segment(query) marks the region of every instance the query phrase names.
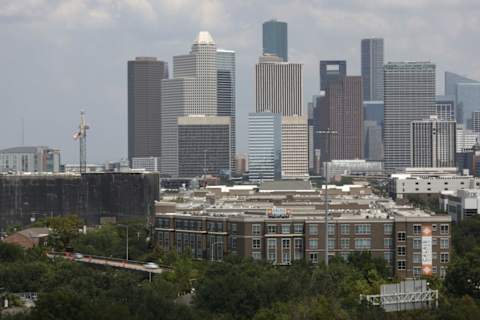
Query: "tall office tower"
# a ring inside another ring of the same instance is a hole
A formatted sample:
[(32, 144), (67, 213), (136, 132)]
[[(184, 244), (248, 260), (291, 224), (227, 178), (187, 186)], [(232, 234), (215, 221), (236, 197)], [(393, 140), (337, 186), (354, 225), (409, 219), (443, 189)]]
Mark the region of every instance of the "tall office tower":
[(287, 23), (275, 20), (271, 20), (263, 23), (263, 54), (273, 54), (281, 58), (284, 62), (288, 62), (288, 27)]
[(384, 40), (381, 38), (373, 38), (369, 39), (361, 39), (361, 73), (363, 81), (363, 90), (364, 100), (384, 100), (384, 79), (383, 75), (384, 55)]
[(451, 72), (445, 72), (445, 93), (446, 95), (455, 97), (457, 122), (462, 123), (466, 125), (471, 113), (480, 109), (480, 82), (459, 75)]
[(439, 120), (437, 116), (433, 115), (428, 120), (416, 120), (411, 122), (411, 166), (424, 168), (435, 167), (455, 167), (456, 139), (456, 121), (449, 121)]
[[(325, 130), (329, 129), (337, 131), (337, 134), (331, 136), (328, 152), (321, 160), (328, 161), (332, 159), (359, 159), (363, 158), (363, 99), (362, 80), (360, 76), (348, 76), (339, 80), (329, 81), (326, 92), (325, 103), (321, 105), (321, 118), (320, 129)], [(326, 150), (326, 140), (324, 136), (322, 139), (322, 150)]]
[(128, 62), (128, 157), (130, 162), (135, 157), (161, 157), (161, 99), (162, 79), (168, 79), (168, 66), (166, 62), (160, 61), (153, 57), (137, 57), (136, 59)]
[(472, 131), (476, 133), (480, 133), (480, 111), (477, 111), (473, 112), (471, 117), (472, 121)]
[(248, 127), (248, 157), (249, 177), (250, 181), (261, 181), (281, 179), (281, 168), (282, 162), (281, 158), (282, 150), (282, 119), (281, 114), (268, 112), (262, 112), (258, 113), (250, 113)]
[(364, 156), (366, 160), (377, 161), (383, 161), (383, 138), (382, 140), (383, 130), (382, 128), (376, 121), (366, 120), (364, 122)]
[[(215, 42), (209, 33), (204, 31), (199, 33), (193, 44), (189, 54), (173, 57), (173, 78), (162, 82), (162, 150), (161, 173), (175, 177), (179, 176), (179, 156), (182, 149), (178, 135), (178, 117), (193, 115), (218, 116), (217, 89), (218, 84), (217, 79), (217, 51)], [(202, 170), (199, 174), (204, 174)]]
[(282, 117), (282, 134), (281, 132), (282, 140), (282, 178), (304, 178), (308, 177), (309, 166), (308, 155), (308, 119), (304, 116), (289, 116), (285, 117)]
[(256, 112), (264, 112), (269, 111), (275, 113), (279, 113), (284, 116), (303, 115), (303, 65), (296, 63), (289, 63), (285, 62), (279, 63), (273, 62), (263, 63), (259, 62), (255, 67), (256, 81), (255, 85), (256, 93)]
[(452, 96), (438, 96), (437, 94), (435, 104), (437, 117), (441, 120), (454, 121), (456, 120), (455, 105), (455, 98)]
[(218, 116), (228, 116), (231, 118), (230, 149), (231, 168), (232, 172), (235, 170), (236, 162), (235, 163), (236, 147), (236, 80), (235, 51), (229, 50), (217, 49), (217, 102), (218, 108), (217, 112)]
[(456, 137), (456, 152), (459, 153), (472, 148), (477, 142), (480, 135), (480, 134), (473, 132), (473, 130), (467, 129), (461, 124), (457, 124)]
[(231, 118), (228, 116), (216, 116), (190, 115), (177, 118), (178, 130), (178, 159), (179, 163), (178, 170), (179, 177), (195, 177), (203, 174), (224, 175), (229, 174), (231, 160), (230, 157), (230, 122)]
[(384, 102), (382, 101), (365, 101), (365, 99), (363, 103), (364, 113), (364, 120), (367, 121), (374, 121), (383, 128), (384, 122)]
[(347, 73), (347, 65), (345, 60), (321, 60), (319, 65), (320, 83), (320, 91), (326, 91), (329, 82), (342, 79), (342, 78), (346, 77)]
[(385, 170), (389, 172), (403, 169), (410, 166), (410, 129), (412, 121), (425, 119), (435, 113), (435, 65), (429, 62), (390, 62), (385, 65), (384, 76), (384, 148)]

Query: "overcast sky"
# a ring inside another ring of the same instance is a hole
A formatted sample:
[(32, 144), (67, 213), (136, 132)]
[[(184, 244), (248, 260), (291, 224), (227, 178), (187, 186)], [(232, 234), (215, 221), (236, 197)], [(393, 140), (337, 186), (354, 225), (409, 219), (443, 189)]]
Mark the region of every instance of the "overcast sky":
[(360, 75), (360, 39), (367, 37), (383, 37), (385, 41), (385, 61), (414, 60), (429, 60), (437, 64), (437, 89), (439, 94), (443, 92), (443, 71), (448, 70), (480, 80), (480, 0), (228, 0), (224, 1), (206, 0), (0, 0), (0, 149), (21, 144), (21, 122), (24, 117), (26, 145), (47, 145), (60, 148), (65, 162), (78, 162), (78, 143), (72, 140), (72, 135), (78, 125), (80, 108), (86, 110), (88, 122), (91, 126), (87, 145), (89, 162), (100, 162), (125, 158), (127, 149), (127, 61), (137, 56), (155, 56), (170, 63), (173, 55), (187, 53), (197, 33), (201, 30), (209, 30), (220, 48), (236, 50), (237, 54), (237, 91), (238, 143), (240, 151), (246, 151), (246, 116), (254, 107), (254, 66), (261, 52), (261, 22), (274, 18), (288, 22), (290, 61), (304, 63), (305, 105), (318, 90), (318, 61), (322, 59), (347, 59), (348, 74)]

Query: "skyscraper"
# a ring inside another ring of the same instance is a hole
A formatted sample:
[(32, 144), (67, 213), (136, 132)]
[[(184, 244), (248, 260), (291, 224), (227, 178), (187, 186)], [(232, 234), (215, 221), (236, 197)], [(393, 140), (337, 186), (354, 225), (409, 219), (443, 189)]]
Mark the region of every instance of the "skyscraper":
[(319, 65), (320, 83), (320, 91), (326, 91), (329, 82), (341, 79), (347, 76), (347, 64), (345, 60), (321, 60)]
[(153, 57), (137, 57), (136, 59), (128, 62), (128, 157), (131, 162), (133, 157), (161, 157), (161, 102), (162, 80), (168, 78), (168, 66), (166, 62), (160, 61)]
[[(326, 161), (333, 159), (361, 159), (363, 156), (363, 144), (362, 140), (363, 134), (363, 117), (362, 80), (360, 76), (346, 76), (339, 80), (329, 81), (326, 92), (325, 101), (321, 108), (321, 117), (323, 120), (320, 124), (321, 130), (325, 130), (329, 129), (337, 131), (337, 134), (331, 136), (331, 141), (329, 147), (328, 155), (322, 159)], [(322, 150), (326, 150), (325, 137), (322, 140)]]
[(472, 121), (472, 131), (478, 134), (480, 134), (480, 110), (472, 113), (471, 117)]
[(410, 166), (411, 162), (410, 155), (411, 147), (410, 136), (411, 122), (417, 120), (423, 120), (435, 113), (435, 65), (429, 62), (390, 62), (385, 65), (384, 74), (385, 79), (384, 86), (384, 148), (385, 170), (390, 172), (403, 169)]
[(382, 128), (376, 121), (366, 120), (364, 122), (364, 156), (366, 160), (379, 161), (383, 160), (383, 140), (382, 138), (383, 132)]
[(262, 112), (269, 111), (275, 113), (280, 113), (284, 116), (303, 115), (303, 65), (298, 63), (276, 62), (261, 62), (255, 65), (255, 72), (256, 80), (255, 84), (256, 94), (256, 112)]
[(454, 96), (438, 96), (437, 94), (435, 104), (437, 117), (441, 120), (454, 121), (456, 120), (455, 104), (455, 100)]
[(363, 81), (363, 92), (364, 100), (383, 100), (384, 90), (383, 65), (384, 65), (384, 40), (381, 38), (373, 38), (369, 39), (361, 39), (361, 73)]
[[(203, 31), (199, 33), (193, 44), (189, 54), (173, 57), (173, 78), (162, 82), (162, 151), (161, 172), (175, 177), (185, 173), (179, 169), (179, 162), (180, 151), (185, 150), (181, 144), (188, 142), (179, 139), (179, 117), (195, 115), (200, 115), (213, 117), (222, 114), (232, 113), (231, 89), (232, 81), (225, 77), (226, 73), (220, 72), (221, 78), (218, 83), (218, 72), (222, 70), (230, 70), (230, 77), (235, 76), (231, 71), (231, 60), (227, 61), (226, 55), (220, 54), (223, 58), (221, 64), (223, 69), (217, 69), (217, 51), (215, 42), (208, 32)], [(218, 90), (227, 95), (218, 103)], [(230, 144), (227, 151), (231, 152)], [(211, 148), (206, 151), (213, 153)], [(228, 134), (228, 139), (231, 139), (231, 134)], [(203, 170), (197, 174), (203, 174)]]
[(248, 132), (248, 156), (249, 178), (252, 181), (259, 181), (280, 179), (282, 162), (281, 158), (282, 148), (282, 119), (281, 114), (268, 112), (249, 113)]
[(437, 116), (430, 116), (430, 118), (425, 120), (417, 120), (411, 122), (411, 166), (427, 168), (432, 167), (455, 167), (456, 139), (456, 121), (449, 121), (439, 120)]
[(462, 123), (466, 125), (471, 115), (471, 113), (480, 109), (480, 82), (459, 75), (451, 72), (445, 72), (445, 95), (452, 96), (455, 98), (456, 114), (457, 123)]
[(273, 54), (281, 58), (284, 62), (288, 62), (288, 27), (287, 23), (275, 20), (271, 20), (263, 23), (263, 54)]
[(282, 150), (282, 178), (303, 178), (308, 177), (309, 161), (308, 157), (309, 153), (308, 146), (309, 139), (308, 138), (308, 119), (304, 116), (288, 116), (286, 117), (282, 117), (282, 130), (281, 134), (282, 138), (282, 142), (281, 146)]

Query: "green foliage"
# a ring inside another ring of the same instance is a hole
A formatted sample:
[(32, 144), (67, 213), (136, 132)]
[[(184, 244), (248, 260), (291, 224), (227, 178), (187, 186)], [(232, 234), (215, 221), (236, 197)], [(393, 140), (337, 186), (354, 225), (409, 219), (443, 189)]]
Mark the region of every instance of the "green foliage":
[(52, 232), (49, 236), (49, 242), (54, 248), (58, 250), (62, 250), (69, 246), (71, 240), (78, 236), (79, 230), (83, 224), (79, 217), (75, 215), (68, 215), (64, 216), (52, 217), (46, 220), (46, 226), (52, 229)]
[(23, 258), (24, 254), (24, 250), (20, 246), (13, 244), (11, 244), (0, 241), (0, 261), (5, 262), (11, 262), (15, 261), (20, 260)]

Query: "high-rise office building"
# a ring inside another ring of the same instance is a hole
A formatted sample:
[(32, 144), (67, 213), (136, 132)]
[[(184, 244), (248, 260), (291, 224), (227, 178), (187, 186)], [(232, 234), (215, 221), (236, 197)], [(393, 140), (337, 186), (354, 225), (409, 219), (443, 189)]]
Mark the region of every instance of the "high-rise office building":
[(137, 57), (136, 59), (128, 62), (128, 157), (131, 162), (133, 157), (161, 157), (161, 102), (162, 80), (168, 78), (168, 66), (166, 62), (160, 61), (153, 57)]
[(455, 98), (452, 96), (438, 96), (437, 94), (435, 104), (437, 117), (441, 120), (451, 121), (455, 121), (456, 119), (455, 104)]
[(429, 62), (390, 62), (385, 65), (384, 76), (384, 148), (385, 170), (389, 172), (400, 170), (410, 166), (411, 162), (410, 156), (411, 146), (410, 136), (411, 122), (417, 120), (422, 120), (430, 117), (430, 115), (435, 114), (435, 65)]
[(332, 81), (339, 80), (347, 76), (347, 64), (345, 60), (321, 60), (319, 65), (320, 83), (320, 91), (326, 91), (329, 82)]
[(366, 160), (379, 161), (383, 160), (383, 131), (381, 126), (375, 121), (365, 120), (364, 123), (364, 156)]
[(480, 134), (480, 111), (476, 111), (471, 114), (472, 123), (472, 131)]
[[(234, 97), (234, 72), (232, 72), (232, 56), (226, 52), (217, 53), (216, 43), (208, 32), (203, 31), (199, 33), (193, 44), (189, 54), (173, 57), (173, 78), (162, 82), (162, 150), (161, 173), (176, 177), (185, 174), (191, 175), (193, 173), (179, 170), (180, 163), (179, 159), (181, 151), (185, 150), (181, 144), (185, 140), (180, 140), (178, 126), (178, 117), (197, 115), (213, 117), (220, 116), (232, 116), (232, 94)], [(228, 143), (229, 162), (231, 160), (231, 147)], [(213, 148), (207, 148), (208, 152), (214, 152)], [(231, 131), (226, 137), (231, 140)], [(218, 104), (220, 90), (221, 100)], [(229, 131), (232, 128), (229, 122)], [(217, 65), (221, 66), (220, 70)]]
[(425, 120), (416, 120), (411, 122), (411, 166), (424, 168), (435, 167), (455, 167), (456, 139), (456, 121), (449, 121), (439, 120), (437, 116), (430, 116), (430, 118)]
[(363, 81), (363, 90), (364, 100), (384, 100), (384, 79), (383, 75), (384, 55), (384, 40), (381, 38), (373, 38), (369, 39), (361, 39), (361, 73)]
[(263, 23), (263, 54), (273, 54), (281, 58), (284, 62), (288, 62), (288, 27), (287, 23), (275, 20), (271, 20)]
[[(330, 137), (330, 144), (328, 150), (328, 154), (324, 154), (323, 161), (327, 161), (333, 159), (359, 159), (363, 158), (363, 101), (362, 80), (360, 76), (347, 76), (337, 80), (329, 81), (326, 92), (325, 103), (321, 105), (321, 113), (320, 118), (323, 119), (320, 124), (321, 130), (331, 129), (338, 132)], [(326, 150), (326, 138), (322, 136), (322, 150)]]
[(215, 116), (191, 115), (177, 118), (178, 130), (178, 175), (181, 177), (194, 177), (208, 174), (217, 175), (228, 175), (230, 170), (230, 162), (231, 164), (229, 145), (230, 147), (230, 124), (231, 118), (228, 116)]
[(261, 112), (259, 113), (250, 113), (248, 125), (248, 157), (249, 177), (250, 181), (261, 181), (281, 179), (282, 162), (281, 158), (282, 150), (282, 118), (281, 114), (268, 112)]
[(236, 164), (235, 162), (236, 148), (236, 76), (235, 51), (229, 50), (217, 49), (217, 103), (218, 107), (217, 114), (219, 116), (229, 116), (231, 119), (231, 131), (230, 136), (231, 140), (230, 145), (231, 152), (230, 156), (231, 162), (231, 170), (234, 171)]
[(466, 125), (472, 112), (480, 110), (480, 82), (459, 75), (451, 72), (445, 72), (445, 95), (452, 96), (455, 98), (456, 108), (456, 117), (458, 123), (462, 123)]
[(456, 133), (456, 152), (459, 153), (463, 152), (466, 150), (470, 150), (477, 142), (480, 135), (479, 133), (476, 133), (472, 131), (474, 130), (467, 129), (461, 124), (457, 124)]
[(265, 112), (269, 111), (275, 113), (279, 113), (284, 116), (303, 115), (303, 65), (298, 63), (290, 63), (284, 62), (280, 63), (274, 62), (260, 63), (256, 64), (255, 69), (256, 80), (255, 84), (256, 94), (256, 112)]
[(282, 166), (282, 178), (308, 178), (309, 166), (308, 132), (308, 119), (304, 116), (288, 116), (286, 117), (282, 117)]

